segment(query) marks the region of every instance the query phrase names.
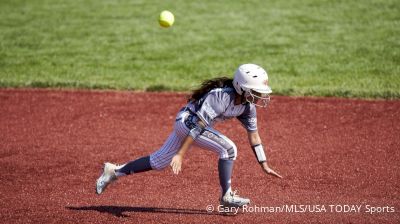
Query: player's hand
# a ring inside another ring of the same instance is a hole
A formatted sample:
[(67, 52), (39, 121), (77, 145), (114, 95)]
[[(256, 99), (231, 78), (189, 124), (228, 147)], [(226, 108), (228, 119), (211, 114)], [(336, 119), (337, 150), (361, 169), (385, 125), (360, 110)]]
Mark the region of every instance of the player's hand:
[(261, 164), (262, 167), (265, 173), (279, 178), (282, 178), (282, 176), (269, 167), (267, 163), (265, 162)]
[(179, 154), (176, 154), (172, 159), (171, 163), (170, 164), (170, 165), (172, 168), (174, 174), (180, 174), (178, 173), (182, 170), (181, 169), (182, 164), (183, 156)]

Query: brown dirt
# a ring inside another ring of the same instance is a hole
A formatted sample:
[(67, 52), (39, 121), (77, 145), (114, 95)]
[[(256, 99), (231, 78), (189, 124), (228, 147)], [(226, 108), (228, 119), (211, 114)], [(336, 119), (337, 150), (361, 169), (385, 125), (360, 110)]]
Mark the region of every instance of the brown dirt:
[[(252, 200), (252, 206), (274, 207), (288, 205), (297, 205), (297, 212), (243, 212), (235, 216), (223, 216), (216, 212), (207, 213), (206, 206), (210, 204), (216, 207), (218, 203), (219, 189), (217, 170), (217, 155), (194, 147), (186, 156), (182, 174), (175, 177), (169, 169), (159, 172), (153, 171), (122, 178), (99, 196), (94, 193), (95, 182), (103, 162), (108, 161), (122, 163), (150, 153), (160, 146), (171, 131), (176, 113), (185, 102), (184, 95), (171, 93), (140, 93), (104, 91), (28, 90), (0, 89), (0, 197), (0, 221), (6, 223), (170, 223), (176, 222), (199, 223), (310, 223), (400, 223), (400, 101), (360, 100), (325, 98), (305, 98), (275, 97), (267, 110), (258, 110), (260, 132), (268, 153), (271, 166), (283, 175), (284, 179), (273, 178), (262, 173), (248, 145), (245, 132), (237, 121), (229, 121), (216, 127), (236, 143), (240, 153), (234, 168), (233, 187)], [(329, 205), (362, 205), (360, 212), (331, 211)], [(325, 207), (326, 212), (301, 212), (305, 205)], [(385, 207), (385, 212), (367, 214), (367, 205)]]

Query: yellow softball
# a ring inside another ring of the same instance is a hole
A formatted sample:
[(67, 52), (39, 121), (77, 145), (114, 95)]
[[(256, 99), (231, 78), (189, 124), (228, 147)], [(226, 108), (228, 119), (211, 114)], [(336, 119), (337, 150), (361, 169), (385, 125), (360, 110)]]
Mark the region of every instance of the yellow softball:
[(161, 12), (159, 18), (159, 24), (163, 27), (167, 28), (173, 25), (174, 21), (174, 15), (169, 11), (165, 10)]

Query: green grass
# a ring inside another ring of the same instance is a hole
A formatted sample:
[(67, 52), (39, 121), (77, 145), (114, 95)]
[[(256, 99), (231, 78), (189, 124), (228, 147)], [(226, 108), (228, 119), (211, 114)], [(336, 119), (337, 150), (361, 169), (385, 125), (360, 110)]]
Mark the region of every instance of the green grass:
[[(55, 87), (80, 88), (158, 90), (186, 91), (196, 87), (202, 80), (222, 75), (231, 76), (239, 64), (251, 62), (262, 65), (269, 73), (271, 85), (276, 95), (302, 95), (400, 99), (400, 5), (398, 0), (363, 0), (358, 1), (304, 0), (215, 1), (211, 0), (201, 1), (107, 0), (84, 0), (80, 1), (58, 0), (0, 0), (0, 87)], [(157, 22), (158, 13), (168, 8), (175, 14), (176, 22), (170, 29), (161, 28)]]

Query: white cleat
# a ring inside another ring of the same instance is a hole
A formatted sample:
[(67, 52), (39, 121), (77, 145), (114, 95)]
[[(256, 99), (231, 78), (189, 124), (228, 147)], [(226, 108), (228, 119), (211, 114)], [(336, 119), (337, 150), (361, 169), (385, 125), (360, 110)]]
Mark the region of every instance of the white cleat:
[(110, 163), (108, 163), (108, 162), (104, 164), (103, 172), (101, 176), (97, 179), (96, 184), (96, 192), (97, 194), (101, 194), (106, 188), (108, 185), (117, 179), (117, 177), (115, 173), (115, 170), (118, 168), (117, 165)]
[(230, 208), (234, 207), (235, 208), (239, 208), (250, 203), (250, 199), (246, 198), (243, 198), (236, 194), (237, 191), (231, 192), (233, 191), (229, 191), (221, 198), (220, 203), (220, 205), (224, 207)]

